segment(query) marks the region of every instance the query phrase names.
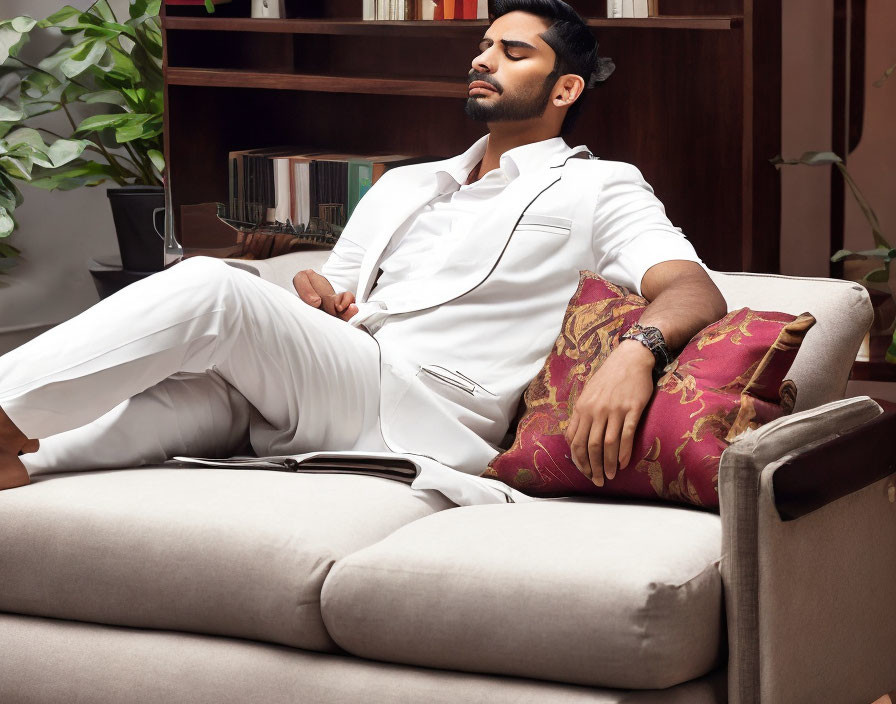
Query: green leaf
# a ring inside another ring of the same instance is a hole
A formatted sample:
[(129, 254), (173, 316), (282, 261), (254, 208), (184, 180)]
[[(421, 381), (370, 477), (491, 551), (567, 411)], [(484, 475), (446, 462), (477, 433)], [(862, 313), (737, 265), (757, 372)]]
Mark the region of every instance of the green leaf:
[(883, 247), (878, 247), (878, 248), (867, 250), (862, 250), (857, 253), (867, 256), (865, 257), (877, 257), (884, 258), (890, 256), (888, 248)]
[(803, 153), (799, 160), (800, 163), (813, 166), (818, 165), (827, 165), (835, 163), (841, 163), (842, 159), (833, 152), (813, 152), (811, 151)]
[(8, 155), (0, 156), (0, 168), (3, 168), (7, 173), (16, 178), (31, 181), (31, 164), (20, 159)]
[(0, 24), (0, 64), (5, 63), (10, 56), (16, 56), (19, 50), (28, 40), (29, 35), (18, 31), (11, 26), (12, 21), (8, 21)]
[(0, 102), (0, 122), (18, 122), (24, 118), (24, 111), (21, 106), (15, 104), (7, 100)]
[(862, 281), (876, 283), (885, 283), (888, 281), (889, 275), (888, 267), (884, 267), (876, 269), (869, 272), (862, 277)]
[(159, 150), (149, 149), (147, 155), (151, 161), (154, 167), (158, 170), (160, 174), (164, 173), (165, 165), (165, 160), (163, 154)]
[(831, 258), (831, 262), (838, 262), (844, 260), (848, 258), (859, 259), (867, 259), (864, 256), (858, 255), (854, 252), (849, 250), (841, 249), (836, 252)]
[(215, 12), (215, 8), (213, 3), (212, 0), (204, 0), (204, 6), (208, 13), (213, 13)]
[(83, 44), (67, 59), (61, 65), (61, 69), (64, 75), (70, 79), (79, 75), (99, 61), (107, 50), (107, 44), (101, 40), (89, 40)]
[(91, 145), (91, 141), (85, 140), (57, 139), (49, 148), (47, 153), (52, 163), (52, 167), (59, 167), (74, 160), (81, 155), (86, 148)]
[(115, 135), (118, 142), (123, 143), (129, 142), (146, 136), (150, 136), (151, 129), (145, 124), (156, 116), (149, 114), (129, 114), (127, 122), (117, 127)]
[(108, 89), (104, 90), (81, 93), (79, 100), (86, 103), (104, 103), (113, 104), (123, 108), (129, 107), (129, 102), (121, 90), (121, 92), (116, 90)]
[(84, 133), (99, 130), (108, 127), (113, 127), (117, 128), (128, 123), (133, 114), (128, 113), (120, 113), (116, 114), (104, 114), (91, 116), (84, 119), (75, 130), (75, 134)]
[(23, 34), (29, 32), (37, 23), (36, 19), (26, 16), (18, 16), (8, 21), (13, 30)]
[(79, 17), (83, 11), (69, 5), (66, 6), (42, 20), (37, 25), (42, 28), (57, 26), (63, 26), (73, 17)]
[(114, 179), (116, 172), (110, 165), (79, 159), (61, 168), (35, 170), (34, 178), (29, 185), (48, 190), (71, 190), (79, 187), (97, 185), (108, 179)]
[(47, 147), (44, 142), (38, 131), (32, 128), (26, 127), (21, 127), (9, 133), (5, 139), (6, 143), (11, 147), (24, 144), (41, 151), (45, 151)]
[(21, 81), (21, 90), (27, 97), (34, 98), (41, 98), (45, 96), (55, 88), (59, 86), (61, 82), (55, 76), (39, 71), (33, 71)]
[(15, 224), (10, 215), (4, 207), (0, 207), (0, 237), (6, 237), (13, 231)]

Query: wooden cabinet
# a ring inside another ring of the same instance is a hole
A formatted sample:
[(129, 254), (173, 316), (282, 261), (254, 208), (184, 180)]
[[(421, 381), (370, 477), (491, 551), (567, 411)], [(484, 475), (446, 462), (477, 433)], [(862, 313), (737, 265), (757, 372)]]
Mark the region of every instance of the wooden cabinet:
[[(313, 149), (454, 156), (468, 148), (487, 128), (465, 117), (466, 79), (477, 45), (488, 26), (487, 20), (393, 22), (361, 20), (362, 0), (286, 0), (288, 19), (250, 19), (250, 0), (234, 0), (208, 15), (202, 7), (168, 6), (163, 8), (165, 63), (165, 151), (174, 231), (185, 247), (204, 236), (181, 228), (180, 207), (196, 203), (228, 200), (227, 151), (292, 143)], [(780, 5), (771, 0), (660, 0), (661, 18), (607, 20), (604, 0), (570, 2), (596, 32), (602, 56), (610, 56), (618, 67), (608, 81), (585, 94), (586, 104), (568, 144), (585, 144), (600, 158), (636, 164), (665, 205), (668, 216), (691, 239), (701, 257), (716, 271), (778, 271), (780, 193), (778, 172), (769, 160), (780, 152)]]

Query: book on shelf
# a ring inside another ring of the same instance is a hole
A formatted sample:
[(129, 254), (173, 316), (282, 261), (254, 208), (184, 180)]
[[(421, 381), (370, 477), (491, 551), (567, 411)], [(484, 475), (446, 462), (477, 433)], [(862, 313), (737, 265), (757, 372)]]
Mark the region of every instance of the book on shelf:
[(658, 0), (607, 0), (607, 18), (641, 18), (654, 17), (659, 15), (658, 6)]
[(323, 232), (317, 228), (323, 227), (327, 234), (338, 236), (360, 200), (373, 184), (390, 168), (440, 158), (425, 156), (410, 156), (402, 154), (358, 154), (305, 151), (289, 145), (263, 148), (235, 150), (228, 152), (228, 206), (227, 219), (249, 230), (264, 224), (285, 225), (297, 234), (305, 232)]
[(488, 19), (488, 0), (364, 0), (362, 7), (362, 20), (448, 20), (471, 19)]

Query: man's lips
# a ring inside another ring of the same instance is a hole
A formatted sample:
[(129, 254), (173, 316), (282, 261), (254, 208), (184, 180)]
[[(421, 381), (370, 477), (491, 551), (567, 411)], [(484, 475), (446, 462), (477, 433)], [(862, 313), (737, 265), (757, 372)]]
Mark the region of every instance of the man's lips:
[(470, 84), (469, 92), (480, 91), (497, 92), (496, 88), (490, 84), (483, 81), (475, 81)]

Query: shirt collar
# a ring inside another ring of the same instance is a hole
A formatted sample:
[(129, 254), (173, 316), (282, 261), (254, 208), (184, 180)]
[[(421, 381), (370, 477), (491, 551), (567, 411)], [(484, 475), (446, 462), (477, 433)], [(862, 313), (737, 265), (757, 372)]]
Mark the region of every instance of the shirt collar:
[[(562, 165), (569, 157), (580, 152), (591, 153), (585, 145), (579, 145), (574, 148), (569, 147), (563, 138), (558, 136), (537, 142), (521, 145), (507, 151), (500, 156), (499, 166), (511, 181), (521, 174), (535, 169)], [(443, 167), (435, 171), (442, 191), (456, 190), (459, 186), (465, 183), (470, 173), (483, 157), (487, 146), (489, 135), (487, 134), (478, 140), (465, 152), (443, 162)]]

